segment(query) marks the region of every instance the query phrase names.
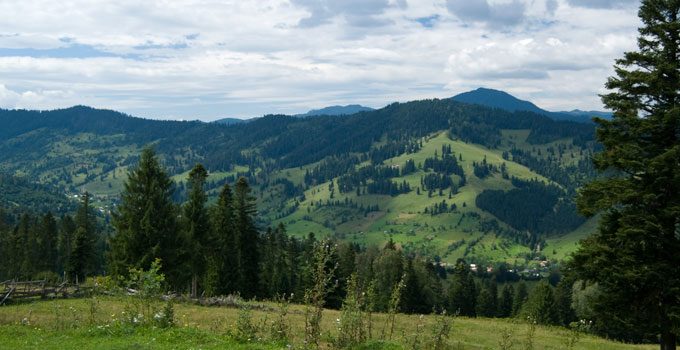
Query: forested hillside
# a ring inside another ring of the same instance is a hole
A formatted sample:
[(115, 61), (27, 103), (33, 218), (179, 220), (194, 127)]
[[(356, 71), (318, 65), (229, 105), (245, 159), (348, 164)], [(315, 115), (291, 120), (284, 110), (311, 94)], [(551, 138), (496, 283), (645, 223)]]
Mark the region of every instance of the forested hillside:
[(188, 200), (187, 173), (197, 163), (203, 164), (209, 173), (205, 184), (209, 201), (214, 201), (221, 186), (246, 176), (257, 199), (258, 227), (285, 224), (291, 234), (302, 237), (311, 232), (364, 245), (381, 244), (391, 238), (404, 249), (454, 264), (459, 257), (484, 262), (529, 263), (534, 257), (559, 259), (573, 247), (562, 244), (560, 251), (550, 250), (550, 240), (577, 230), (584, 220), (575, 214), (571, 199), (581, 181), (594, 174), (588, 158), (596, 149), (593, 125), (553, 120), (543, 115), (524, 111), (513, 112), (453, 101), (436, 99), (392, 104), (382, 109), (343, 116), (316, 116), (301, 118), (273, 114), (244, 123), (225, 125), (215, 123), (160, 121), (135, 118), (117, 112), (80, 106), (56, 111), (0, 111), (0, 172), (20, 174), (36, 183), (47, 184), (64, 193), (76, 194), (86, 190), (93, 195), (92, 205), (104, 213), (114, 210), (129, 168), (138, 162), (143, 147), (150, 144), (175, 182), (174, 201), (181, 202)]

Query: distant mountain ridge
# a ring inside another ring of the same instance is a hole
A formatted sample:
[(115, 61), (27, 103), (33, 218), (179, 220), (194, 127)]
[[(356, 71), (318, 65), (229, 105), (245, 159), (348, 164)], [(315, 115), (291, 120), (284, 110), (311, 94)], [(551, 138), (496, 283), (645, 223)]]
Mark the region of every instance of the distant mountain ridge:
[(589, 111), (574, 110), (567, 112), (551, 112), (540, 108), (531, 102), (519, 99), (503, 91), (485, 88), (479, 88), (475, 90), (466, 92), (454, 96), (449, 99), (456, 101), (467, 103), (477, 104), (489, 107), (503, 109), (511, 112), (518, 111), (528, 111), (547, 116), (555, 120), (566, 120), (587, 123), (592, 123), (590, 119), (593, 115), (607, 119), (611, 117), (611, 112)]
[(247, 119), (229, 118), (224, 118), (216, 120), (212, 122), (215, 123), (226, 125), (230, 125), (239, 124), (251, 121), (251, 119)]
[(363, 106), (355, 104), (351, 104), (353, 105), (339, 106), (339, 105), (327, 107), (315, 110), (311, 110), (306, 113), (294, 115), (296, 117), (305, 117), (319, 115), (327, 115), (331, 116), (346, 115), (350, 115), (358, 113), (364, 111), (373, 111), (373, 108)]

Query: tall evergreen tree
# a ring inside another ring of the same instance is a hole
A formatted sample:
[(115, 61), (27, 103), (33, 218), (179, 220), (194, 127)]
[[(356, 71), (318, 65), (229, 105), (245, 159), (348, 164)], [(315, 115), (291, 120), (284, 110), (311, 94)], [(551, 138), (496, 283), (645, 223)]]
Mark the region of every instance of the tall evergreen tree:
[(200, 164), (196, 164), (188, 175), (187, 181), (189, 192), (189, 200), (184, 206), (183, 215), (185, 235), (185, 240), (184, 244), (191, 273), (191, 295), (193, 298), (197, 297), (198, 287), (198, 279), (205, 271), (209, 247), (214, 243), (211, 240), (209, 216), (205, 206), (206, 198), (204, 187), (208, 174), (206, 169)]
[(96, 220), (92, 209), (90, 206), (90, 194), (86, 192), (81, 196), (79, 206), (74, 221), (76, 229), (71, 249), (68, 256), (66, 270), (67, 278), (73, 281), (78, 280), (79, 282), (83, 281), (86, 275), (94, 273), (97, 254), (95, 250), (96, 234)]
[(555, 300), (557, 311), (559, 323), (563, 326), (569, 326), (570, 323), (577, 320), (574, 309), (572, 307), (572, 284), (566, 279), (562, 279), (557, 285), (555, 289)]
[(680, 263), (680, 147), (680, 1), (674, 0), (643, 0), (638, 14), (643, 25), (639, 30), (638, 51), (625, 53), (623, 58), (616, 61), (616, 76), (610, 78), (605, 85), (611, 92), (602, 96), (605, 106), (614, 111), (612, 120), (594, 119), (598, 125), (597, 138), (605, 149), (593, 157), (594, 164), (603, 175), (587, 184), (578, 197), (579, 210), (587, 217), (602, 213), (598, 232), (583, 241), (573, 258), (570, 266), (577, 278), (598, 282), (603, 297), (597, 300), (596, 311), (607, 320), (605, 326), (609, 335), (636, 341), (659, 337), (661, 350), (676, 349), (678, 330), (680, 326), (680, 275), (677, 270)]
[(512, 311), (512, 315), (515, 316), (519, 314), (523, 306), (528, 298), (528, 293), (526, 283), (521, 279), (517, 286), (514, 297), (513, 302)]
[(553, 288), (546, 279), (543, 279), (532, 291), (527, 302), (527, 304), (523, 311), (526, 315), (531, 317), (537, 324), (555, 325), (559, 322), (554, 295)]
[(37, 243), (35, 235), (35, 223), (33, 218), (28, 213), (24, 213), (22, 216), (18, 226), (17, 249), (21, 252), (20, 259), (20, 276), (27, 279), (31, 279), (35, 275), (38, 256), (37, 247)]
[(239, 279), (238, 290), (244, 298), (251, 298), (256, 296), (258, 292), (259, 262), (259, 234), (255, 224), (256, 209), (255, 202), (256, 198), (250, 194), (251, 190), (246, 177), (239, 178), (234, 187), (234, 217), (236, 236), (236, 245), (239, 250)]
[(131, 268), (137, 268), (148, 269), (156, 258), (160, 258), (162, 262), (162, 270), (171, 286), (179, 282), (180, 274), (180, 267), (176, 258), (176, 251), (178, 246), (177, 221), (178, 207), (173, 203), (172, 196), (174, 191), (173, 182), (159, 163), (152, 148), (145, 148), (142, 152), (141, 158), (137, 166), (133, 168), (124, 184), (124, 189), (121, 194), (120, 203), (113, 214), (113, 224), (115, 231), (110, 241), (109, 269), (112, 274), (126, 276)]
[(502, 318), (506, 318), (511, 316), (513, 307), (514, 287), (507, 282), (503, 287), (501, 294), (498, 300), (498, 311), (497, 316)]
[(61, 219), (59, 225), (59, 234), (57, 243), (58, 257), (57, 261), (58, 261), (57, 271), (61, 274), (66, 270), (67, 261), (71, 251), (75, 233), (76, 229), (75, 223), (70, 215), (64, 215)]
[(467, 264), (464, 260), (459, 260), (456, 265), (453, 276), (449, 285), (448, 298), (448, 308), (452, 314), (457, 313), (462, 316), (472, 317), (476, 316), (476, 291), (473, 277), (471, 276), (469, 268)]
[(476, 307), (478, 316), (487, 317), (491, 318), (496, 316), (498, 309), (497, 286), (494, 278), (491, 278), (485, 286), (481, 288), (477, 298), (477, 303)]
[(58, 234), (57, 223), (50, 211), (48, 211), (43, 217), (39, 223), (37, 236), (39, 251), (39, 271), (43, 272), (46, 271), (57, 271), (57, 244)]
[(400, 309), (405, 313), (410, 314), (421, 311), (419, 307), (423, 301), (422, 291), (421, 290), (414, 266), (414, 258), (410, 256), (406, 258), (405, 277), (404, 289), (401, 295), (401, 305)]
[(229, 294), (237, 291), (240, 273), (240, 268), (239, 263), (240, 257), (235, 228), (233, 201), (233, 196), (229, 185), (225, 183), (220, 192), (216, 204), (212, 209), (213, 234), (216, 247), (215, 253), (212, 258), (214, 265), (218, 270), (216, 288), (216, 294)]

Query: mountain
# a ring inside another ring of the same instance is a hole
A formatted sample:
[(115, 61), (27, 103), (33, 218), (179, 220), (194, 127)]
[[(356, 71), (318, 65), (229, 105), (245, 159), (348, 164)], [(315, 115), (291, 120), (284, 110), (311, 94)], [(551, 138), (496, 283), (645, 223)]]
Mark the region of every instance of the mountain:
[(128, 171), (137, 164), (142, 147), (152, 144), (163, 166), (176, 182), (175, 201), (187, 200), (186, 176), (195, 163), (202, 163), (211, 173), (205, 186), (209, 197), (214, 199), (221, 186), (245, 175), (258, 199), (258, 225), (262, 228), (285, 223), (288, 232), (299, 237), (311, 232), (364, 245), (379, 244), (391, 238), (406, 251), (434, 257), (453, 264), (459, 258), (477, 261), (531, 261), (536, 256), (563, 257), (575, 246), (571, 243), (590, 231), (581, 227), (585, 220), (576, 215), (572, 199), (582, 181), (596, 174), (589, 160), (596, 149), (593, 124), (557, 121), (540, 114), (519, 110), (512, 111), (449, 100), (435, 99), (392, 104), (380, 109), (341, 117), (325, 115), (303, 118), (272, 114), (244, 123), (232, 124), (147, 120), (112, 111), (79, 106), (51, 111), (0, 110), (0, 172), (18, 174), (69, 194), (87, 190), (95, 195), (104, 212), (116, 204)]
[(230, 125), (237, 124), (245, 123), (251, 121), (251, 119), (247, 119), (229, 118), (223, 118), (213, 121), (213, 123), (214, 123), (226, 125)]
[(299, 117), (304, 117), (320, 115), (338, 116), (339, 115), (350, 115), (358, 113), (364, 111), (371, 111), (375, 109), (363, 106), (354, 104), (355, 105), (337, 106), (331, 106), (316, 110), (311, 110), (303, 114), (298, 114), (294, 116)]
[(613, 114), (612, 112), (598, 111), (584, 111), (576, 109), (569, 111), (562, 111), (557, 113), (572, 115), (578, 117), (587, 117), (585, 118), (599, 117), (605, 119), (611, 119)]
[(505, 92), (497, 90), (484, 88), (479, 88), (475, 90), (459, 94), (450, 98), (455, 101), (469, 103), (477, 104), (493, 108), (498, 108), (513, 112), (516, 111), (528, 111), (547, 116), (555, 120), (565, 120), (586, 123), (592, 123), (591, 116), (600, 116), (606, 118), (610, 117), (611, 113), (607, 112), (587, 111), (574, 110), (569, 112), (551, 112), (540, 108), (528, 101), (521, 100)]

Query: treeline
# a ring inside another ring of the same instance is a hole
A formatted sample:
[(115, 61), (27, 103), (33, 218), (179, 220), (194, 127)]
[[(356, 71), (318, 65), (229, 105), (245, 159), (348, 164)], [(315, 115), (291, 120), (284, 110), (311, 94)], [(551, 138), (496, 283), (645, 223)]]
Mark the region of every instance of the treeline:
[(66, 214), (57, 219), (49, 210), (42, 216), (31, 214), (27, 212), (23, 213), (15, 225), (11, 225), (0, 208), (0, 254), (3, 258), (3, 265), (0, 269), (0, 280), (13, 279), (17, 280), (46, 279), (52, 281), (62, 280), (66, 276), (71, 281), (76, 281), (77, 277), (83, 282), (85, 277), (104, 273), (103, 253), (106, 244), (104, 235), (98, 226), (95, 214), (90, 206), (90, 195), (86, 193), (81, 196), (80, 204), (74, 216)]
[[(256, 226), (255, 200), (246, 179), (242, 177), (232, 186), (226, 184), (221, 188), (217, 202), (207, 207), (205, 190), (207, 171), (198, 163), (187, 177), (188, 201), (179, 206), (172, 201), (174, 184), (160, 165), (153, 151), (147, 148), (143, 152), (138, 165), (130, 172), (112, 222), (115, 231), (108, 240), (108, 247), (99, 247), (96, 221), (89, 203), (89, 195), (85, 194), (74, 217), (65, 216), (59, 221), (49, 213), (38, 219), (26, 214), (14, 228), (0, 220), (0, 250), (12, 264), (2, 270), (4, 278), (35, 278), (46, 272), (64, 273), (69, 280), (99, 274), (126, 277), (132, 269), (149, 269), (155, 261), (160, 261), (170, 291), (189, 292), (192, 296), (238, 294), (246, 298), (274, 299), (284, 294), (292, 296), (294, 301), (303, 302), (304, 294), (318, 283), (319, 256), (323, 256), (324, 266), (329, 275), (324, 304), (332, 308), (340, 308), (346, 296), (350, 276), (355, 276), (356, 287), (370, 292), (372, 311), (387, 311), (394, 296), (398, 296), (399, 310), (408, 313), (426, 313), (444, 309), (470, 317), (509, 317), (515, 315), (529, 315), (541, 323), (564, 324), (575, 317), (571, 306), (571, 287), (567, 285), (554, 287), (543, 281), (530, 295), (522, 281), (514, 287), (506, 282), (499, 292), (495, 279), (505, 281), (517, 279), (505, 269), (500, 269), (496, 278), (478, 278), (465, 261), (459, 261), (450, 275), (443, 266), (427, 258), (405, 253), (391, 239), (381, 248), (374, 246), (363, 248), (350, 243), (337, 243), (327, 239), (318, 241), (312, 232), (302, 239), (289, 236), (283, 225), (260, 232)], [(98, 257), (106, 257), (105, 265)], [(329, 254), (317, 254), (321, 249)]]
[(582, 216), (578, 215), (573, 201), (566, 199), (565, 192), (557, 186), (548, 184), (537, 180), (524, 181), (514, 177), (510, 180), (515, 188), (509, 191), (497, 190), (485, 190), (476, 197), (476, 206), (491, 213), (514, 228), (518, 230), (547, 234), (562, 233), (572, 231), (582, 224), (585, 220)]
[(17, 221), (24, 211), (35, 213), (45, 213), (49, 211), (56, 215), (62, 215), (68, 213), (73, 212), (77, 206), (75, 202), (70, 200), (50, 186), (31, 182), (25, 178), (17, 177), (8, 174), (0, 173), (0, 207), (5, 209), (5, 215), (10, 222)]

